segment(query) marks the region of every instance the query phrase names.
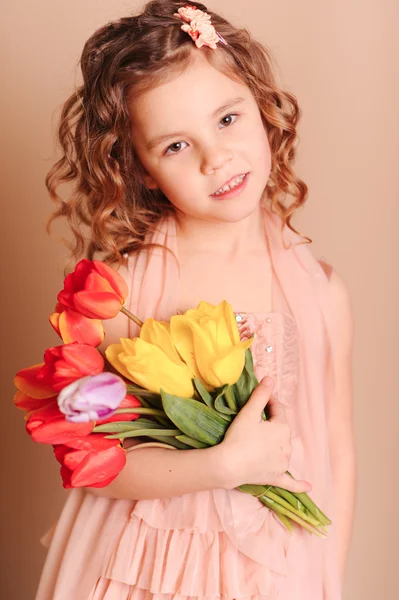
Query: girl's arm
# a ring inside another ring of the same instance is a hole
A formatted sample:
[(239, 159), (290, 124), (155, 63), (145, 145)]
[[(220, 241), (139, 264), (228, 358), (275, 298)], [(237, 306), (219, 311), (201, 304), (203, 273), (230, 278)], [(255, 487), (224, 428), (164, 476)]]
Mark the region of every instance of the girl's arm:
[(142, 499), (165, 498), (182, 495), (188, 493), (220, 488), (233, 488), (234, 484), (230, 485), (226, 472), (223, 467), (218, 446), (208, 448), (180, 451), (158, 448), (144, 448), (128, 450), (126, 456), (126, 464), (123, 469), (110, 484), (102, 488), (85, 487), (85, 491), (98, 496), (123, 499)]
[(356, 495), (357, 473), (357, 461), (354, 436), (353, 413), (352, 368), (352, 356), (354, 332), (353, 314), (349, 293), (341, 277), (333, 269), (330, 280), (331, 291), (336, 320), (334, 331), (334, 349), (332, 360), (335, 384), (333, 399), (329, 408), (329, 440), (332, 465), (333, 482), (336, 501), (336, 510), (338, 541), (338, 554), (342, 588), (344, 583), (345, 567), (351, 539)]

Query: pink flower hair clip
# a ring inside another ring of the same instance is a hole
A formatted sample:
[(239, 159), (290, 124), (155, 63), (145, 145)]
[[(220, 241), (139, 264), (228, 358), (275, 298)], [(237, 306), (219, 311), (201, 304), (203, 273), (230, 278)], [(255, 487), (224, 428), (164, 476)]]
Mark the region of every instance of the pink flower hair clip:
[(215, 50), (217, 42), (221, 41), (227, 45), (227, 43), (221, 35), (217, 33), (214, 27), (211, 23), (211, 17), (203, 11), (198, 9), (193, 5), (187, 4), (177, 10), (179, 11), (173, 14), (186, 22), (181, 27), (182, 30), (188, 33), (195, 43), (197, 47), (207, 46)]

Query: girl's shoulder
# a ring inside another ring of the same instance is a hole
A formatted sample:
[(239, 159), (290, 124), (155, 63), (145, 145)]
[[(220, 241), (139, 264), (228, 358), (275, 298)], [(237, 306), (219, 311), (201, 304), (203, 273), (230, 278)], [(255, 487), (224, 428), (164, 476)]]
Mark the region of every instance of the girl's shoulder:
[(327, 276), (329, 283), (329, 291), (331, 300), (331, 304), (337, 317), (341, 323), (345, 322), (348, 328), (353, 317), (353, 309), (349, 289), (346, 283), (342, 277), (332, 265), (322, 256), (318, 261)]
[(327, 260), (323, 257), (319, 258), (321, 259), (317, 259), (319, 263), (323, 269), (329, 281), (330, 279), (331, 281), (331, 276), (334, 269), (332, 265), (326, 261)]

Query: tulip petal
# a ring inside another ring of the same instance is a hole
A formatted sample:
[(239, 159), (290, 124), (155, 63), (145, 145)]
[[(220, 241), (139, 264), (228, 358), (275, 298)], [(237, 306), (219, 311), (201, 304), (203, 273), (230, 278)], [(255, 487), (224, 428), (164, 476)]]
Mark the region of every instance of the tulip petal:
[(140, 331), (140, 338), (149, 343), (162, 348), (163, 352), (174, 362), (180, 365), (182, 361), (173, 344), (170, 333), (170, 324), (167, 322), (157, 321), (152, 318), (148, 318), (144, 323)]
[(110, 344), (105, 351), (106, 358), (111, 365), (122, 375), (128, 380), (133, 381), (131, 376), (129, 372), (123, 363), (120, 358), (123, 352), (123, 348), (122, 344)]
[(59, 318), (61, 313), (57, 312), (54, 312), (50, 315), (49, 320), (49, 321), (53, 328), (60, 337), (62, 338), (59, 327)]
[[(194, 321), (184, 315), (171, 316), (170, 327), (172, 341), (182, 359), (187, 365), (191, 372), (202, 382), (207, 385), (203, 380), (202, 374), (199, 371), (194, 348), (193, 328), (191, 325)], [(209, 352), (211, 352), (211, 348), (209, 348)]]
[(64, 286), (67, 292), (74, 292), (83, 289), (87, 278), (91, 272), (93, 268), (93, 261), (84, 258), (77, 263), (73, 272), (67, 276), (67, 284), (68, 285)]
[(64, 488), (67, 489), (72, 487), (71, 482), (72, 471), (68, 470), (63, 464), (60, 469), (60, 473), (62, 478)]
[(120, 298), (119, 294), (115, 293), (114, 289), (106, 277), (103, 277), (98, 271), (94, 269), (88, 275), (84, 284), (84, 291), (91, 292), (104, 292), (109, 293)]
[(48, 404), (53, 401), (56, 402), (56, 396), (48, 398), (43, 399), (39, 399), (33, 398), (29, 396), (18, 390), (14, 396), (14, 403), (17, 408), (25, 411), (30, 412), (42, 408)]
[(126, 451), (120, 446), (115, 446), (101, 452), (90, 452), (82, 461), (73, 472), (71, 478), (71, 483), (72, 487), (90, 486), (94, 484), (101, 484), (105, 485), (104, 481), (111, 478), (115, 478), (124, 467), (126, 463)]
[(61, 411), (66, 417), (67, 420), (77, 423), (92, 421), (110, 416), (115, 413), (120, 404), (126, 396), (126, 384), (120, 376), (110, 372), (102, 372), (93, 376), (88, 376), (78, 379), (62, 389), (58, 396), (58, 404)]
[(114, 475), (111, 476), (111, 477), (105, 480), (103, 480), (97, 483), (92, 483), (91, 482), (90, 487), (95, 488), (99, 488), (104, 487), (108, 485), (114, 480), (116, 476)]
[(121, 443), (119, 439), (110, 439), (105, 437), (106, 434), (98, 433), (90, 433), (89, 435), (81, 437), (77, 437), (67, 441), (65, 444), (66, 447), (78, 450), (93, 451), (101, 451), (116, 446)]
[(200, 301), (198, 305), (196, 310), (200, 312), (202, 312), (210, 316), (212, 315), (217, 305), (213, 305), (208, 302), (204, 301)]
[(234, 313), (230, 304), (225, 301), (221, 303), (222, 307), (222, 311), (223, 317), (230, 334), (230, 338), (234, 344), (240, 344), (240, 335)]
[(99, 319), (110, 319), (115, 317), (119, 312), (123, 304), (123, 302), (111, 292), (103, 292), (79, 291), (74, 294), (74, 299), (75, 309), (90, 318)]
[(90, 452), (86, 450), (71, 450), (64, 455), (63, 462), (64, 466), (73, 471), (78, 467), (83, 460)]
[(62, 444), (56, 444), (58, 445), (53, 445), (53, 452), (57, 461), (61, 464), (63, 464), (65, 455), (71, 451), (68, 447)]
[(217, 357), (212, 363), (211, 368), (215, 377), (220, 381), (219, 386), (227, 384), (232, 385), (237, 382), (244, 368), (245, 362), (245, 349), (241, 346), (234, 346), (223, 356)]
[[(61, 313), (56, 321), (54, 320), (57, 325), (58, 329), (53, 325), (65, 344), (76, 342), (90, 345), (91, 346), (96, 347), (104, 340), (104, 329), (101, 320), (88, 318), (74, 310), (68, 309)], [(54, 312), (50, 319), (55, 314)]]
[(18, 390), (31, 397), (37, 399), (43, 399), (48, 398), (54, 395), (54, 388), (48, 382), (44, 382), (37, 378), (45, 363), (41, 363), (18, 371), (18, 372), (14, 378), (14, 385)]
[(126, 282), (122, 276), (107, 264), (101, 261), (94, 260), (94, 267), (98, 273), (108, 280), (112, 288), (116, 294), (120, 296), (124, 303), (128, 295), (129, 290)]
[(139, 338), (135, 338), (136, 351), (134, 356), (130, 356), (121, 354), (119, 358), (129, 372), (131, 379), (144, 388), (153, 392), (159, 394), (161, 388), (167, 392), (173, 394), (177, 394), (183, 397), (192, 397), (194, 393), (193, 382), (192, 382), (194, 375), (185, 363), (176, 364), (168, 358), (162, 349), (147, 343)]
[[(132, 412), (133, 413), (118, 413), (111, 416), (105, 419), (97, 420), (96, 425), (104, 424), (112, 422), (129, 421), (137, 420), (141, 416), (136, 413)], [(128, 408), (132, 407), (132, 411), (136, 407), (142, 407), (141, 403), (137, 397), (127, 394), (120, 404), (118, 408)]]
[(94, 375), (102, 372), (104, 367), (104, 360), (100, 352), (95, 348), (86, 344), (81, 344), (73, 343), (71, 344), (66, 344), (61, 347), (63, 357), (71, 367), (76, 369), (80, 374), (80, 376), (85, 375)]
[(33, 440), (40, 443), (55, 444), (63, 444), (74, 438), (85, 437), (91, 433), (95, 424), (93, 421), (77, 424), (67, 421), (64, 416), (59, 410), (57, 402), (52, 402), (42, 408), (34, 411), (29, 416), (25, 425), (26, 430)]

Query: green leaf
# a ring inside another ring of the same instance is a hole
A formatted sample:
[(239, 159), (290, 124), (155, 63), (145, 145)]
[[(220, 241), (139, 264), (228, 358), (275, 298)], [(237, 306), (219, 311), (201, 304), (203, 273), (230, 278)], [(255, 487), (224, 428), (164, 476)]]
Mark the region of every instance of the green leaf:
[(258, 382), (253, 369), (253, 359), (251, 350), (248, 348), (245, 353), (245, 365), (242, 373), (240, 377), (233, 387), (239, 410), (245, 405), (252, 393), (257, 386)]
[[(223, 390), (215, 399), (215, 409), (219, 412), (226, 415), (235, 415), (238, 413), (227, 406), (227, 402), (225, 394), (225, 390)], [(226, 390), (228, 386), (226, 384), (225, 388)]]
[(194, 386), (196, 390), (206, 405), (211, 408), (214, 408), (214, 401), (211, 394), (209, 393), (198, 378), (193, 378)]
[(215, 445), (221, 442), (227, 429), (228, 424), (225, 419), (215, 410), (196, 400), (188, 398), (183, 398), (169, 394), (161, 390), (162, 401), (164, 410), (169, 418), (184, 434), (209, 446)]
[(132, 421), (122, 421), (120, 422), (112, 422), (98, 425), (93, 428), (93, 433), (104, 432), (109, 433), (107, 432), (114, 433), (119, 432), (128, 431), (132, 429)]

